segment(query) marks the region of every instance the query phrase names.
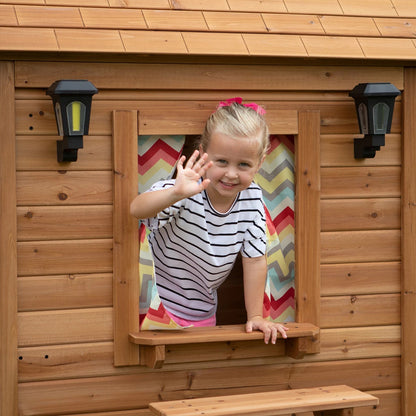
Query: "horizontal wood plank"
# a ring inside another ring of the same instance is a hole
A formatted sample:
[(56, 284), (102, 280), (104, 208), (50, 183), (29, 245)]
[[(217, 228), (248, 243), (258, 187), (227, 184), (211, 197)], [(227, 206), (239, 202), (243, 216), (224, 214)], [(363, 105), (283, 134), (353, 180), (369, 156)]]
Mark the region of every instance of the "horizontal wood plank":
[(16, 66), (16, 74), (15, 83), (16, 87), (33, 88), (46, 88), (57, 79), (88, 79), (99, 89), (113, 88), (124, 89), (182, 89), (186, 78), (186, 89), (204, 90), (209, 89), (240, 90), (309, 90), (350, 90), (364, 79), (369, 79), (373, 82), (392, 82), (398, 89), (403, 89), (403, 71), (402, 67), (328, 66), (279, 66), (239, 65), (237, 69), (236, 65), (201, 65), (169, 64), (169, 77), (166, 77), (166, 64), (143, 64), (107, 63), (104, 69), (101, 63), (82, 63), (72, 62), (70, 66), (65, 62), (54, 62), (53, 67), (47, 62), (17, 61)]
[(95, 240), (79, 240), (20, 242), (17, 245), (18, 269), (18, 275), (23, 276), (64, 274), (101, 273), (112, 272), (112, 239), (97, 239)]
[(27, 27), (23, 28), (19, 27), (4, 27), (3, 25), (0, 29), (0, 51), (9, 50), (26, 52), (31, 51), (38, 51), (40, 50), (44, 52), (51, 51), (57, 51), (59, 47), (53, 28), (31, 28)]
[[(20, 347), (18, 352), (19, 356), (19, 378), (21, 382), (55, 380), (61, 379), (63, 370), (66, 378), (79, 378), (137, 373), (137, 367), (113, 367), (113, 342), (107, 342), (89, 343), (54, 345), (31, 347)], [(274, 345), (267, 345), (261, 340), (256, 341), (238, 341), (203, 344), (181, 344), (171, 345), (166, 352), (166, 357), (164, 368), (168, 371), (189, 369), (194, 371), (201, 368), (230, 367), (242, 365), (258, 365), (298, 363), (300, 362), (284, 355), (285, 351), (284, 341), (279, 341)], [(400, 356), (400, 326), (379, 326), (375, 327), (359, 327), (324, 329), (320, 332), (321, 349), (319, 354), (306, 355), (301, 363), (354, 359), (391, 357)], [(151, 371), (141, 367), (140, 372)]]
[[(202, 99), (215, 102), (219, 102), (226, 97), (230, 97), (236, 92), (232, 90), (204, 90), (206, 91), (176, 89), (172, 90), (162, 90), (130, 89), (126, 90), (114, 89), (102, 89), (93, 97), (94, 101), (107, 101), (111, 100), (116, 101), (124, 100), (131, 101), (198, 101)], [(316, 90), (288, 91), (284, 91), (245, 90), (243, 98), (248, 101), (275, 101), (279, 102), (284, 101), (351, 101), (347, 91), (322, 91)], [(45, 89), (39, 88), (16, 88), (15, 93), (16, 100), (49, 100), (45, 93)], [(400, 96), (395, 99), (400, 102)]]
[(138, 53), (183, 54), (187, 54), (187, 48), (180, 32), (160, 31), (130, 31), (123, 30), (118, 32), (126, 52), (131, 53)]
[(20, 277), (18, 280), (18, 311), (27, 311), (80, 308), (93, 307), (105, 307), (112, 306), (112, 273), (102, 273), (100, 274), (77, 274), (45, 276), (34, 276)]
[(379, 325), (395, 325), (400, 324), (400, 294), (378, 294), (376, 295), (354, 295), (348, 296), (326, 297), (321, 298), (321, 324), (322, 328)]
[[(92, 107), (92, 115), (90, 129), (90, 135), (112, 135), (111, 111), (116, 110), (139, 110), (139, 134), (200, 134), (208, 117), (216, 108), (218, 101), (182, 101), (178, 102), (162, 101), (112, 101), (94, 100)], [(357, 120), (353, 100), (346, 102), (328, 102), (320, 103), (318, 107), (315, 102), (305, 101), (299, 101), (264, 103), (259, 100), (259, 104), (266, 106), (266, 120), (268, 121), (271, 133), (288, 134), (296, 134), (289, 111), (310, 110), (321, 110), (321, 134), (342, 134), (358, 132)], [(52, 101), (44, 100), (24, 100), (16, 102), (17, 134), (22, 135), (56, 135), (57, 131), (52, 106)], [(393, 134), (401, 130), (400, 103), (397, 103), (393, 117), (392, 128)], [(37, 116), (40, 112), (43, 116)]]
[(113, 175), (111, 171), (70, 171), (63, 170), (59, 171), (31, 171), (17, 172), (17, 205), (65, 205), (112, 204), (112, 179)]
[(149, 29), (152, 30), (166, 30), (185, 31), (189, 30), (196, 31), (206, 31), (208, 28), (202, 11), (198, 11), (162, 10), (143, 10), (143, 15)]
[(401, 135), (397, 134), (388, 134), (385, 138), (385, 144), (377, 153), (377, 157), (358, 160), (354, 158), (354, 138), (363, 137), (357, 134), (345, 135), (327, 135), (321, 135), (321, 166), (326, 167), (355, 166), (379, 165), (380, 166), (399, 166), (401, 163)]
[(54, 32), (58, 45), (57, 51), (74, 52), (96, 52), (121, 53), (126, 51), (125, 47), (121, 38), (118, 30), (102, 29), (84, 29), (56, 28)]
[[(82, 414), (74, 414), (70, 416), (151, 416), (151, 411), (147, 408), (142, 408), (144, 409), (123, 410), (112, 412), (105, 412)], [(61, 416), (67, 416), (65, 415), (58, 415)]]
[[(215, 108), (216, 104), (210, 103), (206, 105), (201, 103), (197, 108), (190, 108), (189, 105), (178, 103), (172, 107), (167, 103), (153, 107), (139, 108), (139, 134), (200, 134), (202, 133), (207, 119)], [(298, 128), (297, 112), (295, 110), (289, 111), (281, 109), (274, 110), (268, 106), (266, 117), (269, 127), (271, 133), (278, 132), (281, 134), (297, 134)], [(188, 112), (188, 116), (186, 119), (182, 116)], [(201, 111), (204, 106), (204, 111)]]
[(51, 311), (31, 312), (20, 312), (18, 315), (18, 344), (20, 347), (72, 343), (111, 341), (113, 337), (112, 319), (113, 309), (109, 307), (107, 308), (94, 308)]
[(351, 327), (324, 329), (321, 330), (321, 345), (320, 354), (304, 356), (309, 361), (328, 361), (333, 360), (375, 358), (400, 356), (401, 330), (399, 325), (393, 325), (389, 326)]
[[(400, 325), (395, 326), (355, 327), (328, 329), (321, 329), (320, 334), (320, 353), (305, 355), (301, 363), (349, 359), (371, 358), (399, 356), (401, 339), (400, 332)], [(203, 366), (212, 361), (222, 361), (211, 365), (225, 367), (239, 363), (253, 365), (257, 363), (267, 364), (300, 362), (284, 355), (284, 341), (279, 341), (271, 349), (260, 340), (258, 342), (244, 341), (221, 343), (215, 343), (207, 345), (199, 344), (178, 344), (170, 346), (166, 353), (165, 368), (171, 369), (177, 366), (194, 369), (198, 366)]]
[(367, 0), (366, 2), (362, 2), (359, 0), (339, 0), (339, 3), (342, 8), (343, 12), (348, 15), (380, 16), (397, 16), (397, 13), (390, 0)]
[(375, 38), (359, 37), (358, 41), (366, 57), (372, 59), (387, 59), (391, 60), (396, 59), (414, 59), (416, 56), (416, 49), (412, 39), (392, 38)]
[(285, 0), (285, 4), (289, 13), (307, 13), (330, 14), (343, 14), (342, 9), (339, 4), (336, 0), (322, 0), (314, 2), (309, 2), (305, 3), (301, 0)]
[[(273, 12), (285, 12), (287, 11), (283, 0), (227, 0), (230, 10), (237, 11), (250, 11)], [(183, 0), (179, 2), (183, 3)], [(192, 0), (186, 0), (192, 2)]]
[(303, 57), (307, 57), (307, 52), (303, 44), (300, 36), (292, 36), (285, 34), (258, 34), (250, 33), (243, 36), (244, 41), (251, 55), (270, 56), (288, 56), (286, 55)]
[[(368, 406), (357, 408), (355, 410), (355, 414), (359, 416), (367, 416), (371, 415), (384, 416), (389, 416), (395, 412), (400, 405), (400, 390), (377, 390), (367, 392), (377, 397), (380, 402), (379, 406)], [(77, 414), (72, 416), (149, 416), (152, 414), (149, 409), (137, 409), (133, 410), (99, 413)], [(302, 413), (303, 416), (312, 416), (311, 411), (306, 413)]]
[(82, 28), (84, 25), (80, 14), (77, 8), (71, 7), (43, 7), (20, 5), (16, 5), (15, 8), (16, 15), (20, 26), (49, 27), (63, 27)]
[(325, 33), (334, 36), (338, 35), (359, 36), (372, 36), (376, 37), (380, 35), (380, 33), (372, 17), (341, 16), (329, 15), (319, 16), (319, 21)]
[(15, 11), (13, 5), (1, 5), (0, 8), (0, 22), (1, 26), (17, 26), (18, 24)]
[[(138, 374), (114, 376), (27, 383), (20, 384), (19, 393), (22, 415), (49, 415), (56, 414), (109, 411), (147, 407), (149, 402), (194, 397), (202, 397), (260, 391), (283, 390), (289, 385), (293, 388), (302, 388), (310, 386), (339, 384), (339, 380), (358, 389), (394, 389), (400, 386), (400, 358), (383, 358), (377, 359), (317, 363), (247, 366), (227, 368), (198, 369), (191, 374), (187, 371), (153, 372), (145, 372)], [(258, 373), (263, 375), (259, 386)], [(245, 387), (241, 388), (241, 380), (244, 380)], [(214, 379), (216, 388), (212, 388)], [(320, 376), (318, 381), (316, 374)]]
[(400, 277), (401, 269), (401, 264), (398, 260), (394, 262), (350, 263), (340, 264), (321, 264), (321, 295), (325, 296), (336, 295), (348, 295), (386, 293), (400, 293), (401, 287)]
[(210, 31), (225, 32), (238, 32), (242, 33), (247, 32), (260, 32), (267, 33), (267, 29), (264, 21), (260, 13), (250, 13), (222, 12), (204, 11), (203, 16)]
[(111, 136), (93, 136), (84, 136), (83, 143), (83, 148), (78, 151), (77, 163), (59, 163), (57, 160), (57, 146), (56, 142), (63, 139), (58, 136), (18, 136), (16, 142), (17, 166), (17, 170), (66, 170), (82, 170), (86, 171), (97, 170), (109, 170), (112, 168), (111, 159)]
[(416, 19), (385, 18), (374, 17), (374, 22), (382, 35), (388, 37), (397, 37), (404, 38), (409, 37), (413, 38), (415, 35), (414, 30), (416, 23)]
[[(103, 2), (102, 6), (118, 7), (137, 8), (150, 8), (167, 9), (171, 8), (169, 0), (129, 0), (127, 4), (125, 0), (106, 0), (108, 1), (100, 0), (94, 0), (97, 1), (101, 1)], [(56, 0), (54, 1), (60, 1)]]
[(19, 382), (55, 380), (61, 379), (64, 372), (66, 378), (80, 378), (121, 374), (127, 370), (113, 367), (113, 341), (98, 342), (55, 345), (45, 345), (29, 347), (19, 347), (18, 352)]
[(347, 36), (325, 36), (303, 35), (301, 37), (309, 56), (324, 58), (327, 58), (336, 56), (339, 58), (366, 58), (356, 38)]
[[(105, 0), (87, 0), (80, 2), (82, 1), (76, 0), (46, 0), (40, 3), (42, 4), (53, 5), (63, 5), (61, 4), (76, 6), (82, 6), (80, 5), (86, 6), (107, 7), (109, 3)], [(28, 1), (24, 0), (24, 3), (34, 3), (38, 1), (34, 0)]]
[(357, 167), (321, 168), (321, 198), (359, 198), (386, 197), (390, 198), (395, 197), (400, 197), (401, 189), (401, 171), (400, 167), (377, 167), (368, 166), (364, 167)]
[[(379, 399), (380, 405), (374, 408), (374, 406), (356, 408), (354, 413), (359, 416), (370, 416), (374, 415), (381, 416), (391, 416), (400, 406), (400, 390), (377, 390), (375, 391), (368, 391), (368, 393), (374, 395)], [(74, 415), (72, 416), (150, 416), (151, 414), (150, 409), (136, 409), (138, 410), (119, 411), (113, 412), (80, 414)], [(313, 416), (310, 412), (301, 414), (304, 416)]]
[(130, 29), (144, 29), (147, 27), (143, 16), (142, 11), (138, 10), (125, 8), (126, 9), (112, 8), (93, 8), (81, 7), (79, 11), (86, 28), (99, 28)]
[(400, 229), (401, 223), (401, 203), (400, 198), (371, 198), (367, 199), (345, 199), (321, 200), (321, 227), (322, 231), (341, 231), (364, 230), (387, 229)]
[[(142, 345), (165, 345), (189, 343), (203, 343), (225, 341), (237, 341), (251, 339), (261, 339), (265, 336), (261, 332), (255, 331), (247, 333), (244, 325), (230, 325), (228, 326), (206, 327), (198, 327), (185, 329), (177, 331), (141, 331), (138, 333), (132, 333), (129, 337), (131, 342)], [(319, 328), (314, 325), (306, 323), (297, 323), (287, 322), (288, 329), (287, 334), (288, 338), (311, 336), (316, 336), (319, 332)]]
[(297, 15), (289, 14), (274, 14), (263, 13), (262, 15), (268, 31), (274, 33), (310, 34), (325, 34), (324, 30), (317, 16), (313, 15), (307, 15), (301, 14)]
[(400, 230), (372, 230), (372, 231), (328, 232), (321, 233), (321, 264), (332, 263), (347, 263), (370, 262), (380, 262), (399, 261), (401, 257), (400, 244)]
[(112, 219), (113, 209), (112, 205), (88, 205), (84, 206), (23, 206), (17, 208), (17, 241), (54, 240), (111, 238), (113, 234), (112, 225)]
[(285, 415), (289, 411), (295, 413), (333, 409), (343, 409), (374, 405), (378, 405), (378, 398), (344, 385), (328, 386), (322, 388), (297, 389), (274, 392), (250, 393), (241, 395), (223, 396), (213, 397), (150, 403), (149, 407), (156, 416), (193, 416), (201, 414), (209, 416), (221, 416), (225, 414), (232, 416), (256, 416)]

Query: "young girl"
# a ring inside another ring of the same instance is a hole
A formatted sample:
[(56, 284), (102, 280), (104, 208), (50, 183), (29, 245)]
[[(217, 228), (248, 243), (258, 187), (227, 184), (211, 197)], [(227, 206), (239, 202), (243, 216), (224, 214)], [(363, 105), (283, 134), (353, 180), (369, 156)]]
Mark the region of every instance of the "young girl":
[(221, 103), (208, 120), (199, 146), (186, 163), (184, 155), (178, 160), (176, 180), (161, 181), (154, 184), (149, 191), (138, 195), (131, 204), (131, 214), (145, 221), (146, 226), (152, 231), (149, 240), (153, 255), (158, 292), (164, 306), (171, 318), (180, 325), (215, 326), (215, 316), (217, 305), (217, 289), (230, 273), (239, 252), (242, 256), (245, 303), (247, 315), (246, 331), (259, 330), (263, 332), (265, 343), (276, 342), (278, 331), (285, 339), (287, 329), (284, 325), (268, 321), (262, 318), (264, 288), (267, 273), (265, 215), (261, 189), (252, 180), (264, 160), (268, 147), (268, 127), (263, 117), (264, 109), (254, 104), (242, 104), (240, 98)]

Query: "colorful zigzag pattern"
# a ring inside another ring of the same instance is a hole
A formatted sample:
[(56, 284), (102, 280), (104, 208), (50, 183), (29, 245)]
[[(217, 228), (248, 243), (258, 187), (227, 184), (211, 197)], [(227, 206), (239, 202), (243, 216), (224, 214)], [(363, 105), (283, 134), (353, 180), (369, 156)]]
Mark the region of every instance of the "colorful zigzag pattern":
[(275, 135), (270, 137), (270, 148), (262, 167), (256, 175), (255, 180), (263, 190), (263, 199), (267, 209), (268, 253), (268, 274), (265, 291), (263, 315), (274, 321), (293, 321), (295, 317), (295, 291), (294, 287), (295, 267), (294, 244), (294, 136)]
[(181, 135), (164, 136), (140, 135), (138, 138), (138, 163), (139, 185), (139, 194), (148, 190), (155, 181), (169, 178), (173, 171), (173, 168), (180, 156), (185, 142), (185, 136)]

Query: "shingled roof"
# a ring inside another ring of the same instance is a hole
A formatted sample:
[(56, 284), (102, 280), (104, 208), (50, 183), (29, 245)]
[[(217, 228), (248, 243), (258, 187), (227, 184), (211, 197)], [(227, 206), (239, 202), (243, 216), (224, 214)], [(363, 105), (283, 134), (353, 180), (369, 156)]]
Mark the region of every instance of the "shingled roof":
[(300, 57), (405, 60), (416, 60), (416, 0), (18, 0), (14, 2), (0, 0), (0, 52), (30, 51), (35, 52), (81, 52), (135, 54), (169, 54), (192, 55)]

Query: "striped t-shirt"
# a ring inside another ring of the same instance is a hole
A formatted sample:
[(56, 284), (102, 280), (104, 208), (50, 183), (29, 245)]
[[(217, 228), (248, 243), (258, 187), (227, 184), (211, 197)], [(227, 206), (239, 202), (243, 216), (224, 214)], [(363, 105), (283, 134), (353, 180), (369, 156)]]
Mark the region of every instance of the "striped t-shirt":
[[(246, 257), (259, 257), (266, 253), (265, 215), (261, 189), (253, 182), (249, 188), (239, 193), (228, 213), (220, 213), (213, 208), (205, 191), (179, 202), (159, 213), (156, 217), (145, 220), (146, 226), (152, 231), (149, 240), (154, 259), (156, 280), (159, 295), (165, 308), (173, 314), (187, 320), (203, 320), (216, 314), (217, 300), (217, 289), (230, 273), (239, 252)], [(156, 182), (149, 191), (153, 191), (173, 186), (174, 180)]]

